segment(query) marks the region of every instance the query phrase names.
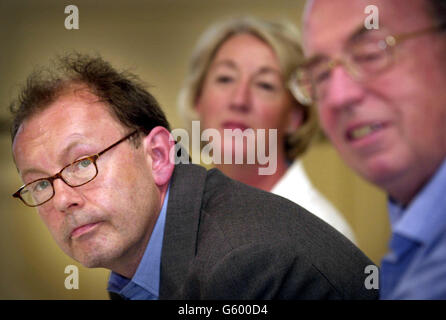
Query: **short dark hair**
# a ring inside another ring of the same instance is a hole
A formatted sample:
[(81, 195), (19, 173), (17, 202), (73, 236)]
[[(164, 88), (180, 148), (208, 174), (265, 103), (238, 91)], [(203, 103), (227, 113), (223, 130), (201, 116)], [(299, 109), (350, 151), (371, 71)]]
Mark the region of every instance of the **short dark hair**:
[(62, 56), (57, 57), (50, 66), (33, 72), (28, 78), (17, 99), (11, 103), (10, 107), (13, 117), (11, 129), (11, 137), (13, 141), (21, 124), (27, 119), (41, 111), (63, 94), (74, 84), (85, 85), (88, 89), (110, 108), (111, 113), (124, 126), (132, 129), (136, 129), (147, 135), (155, 126), (162, 126), (170, 131), (170, 126), (156, 99), (146, 90), (145, 86), (137, 76), (127, 71), (119, 72), (99, 56), (93, 56), (73, 52)]

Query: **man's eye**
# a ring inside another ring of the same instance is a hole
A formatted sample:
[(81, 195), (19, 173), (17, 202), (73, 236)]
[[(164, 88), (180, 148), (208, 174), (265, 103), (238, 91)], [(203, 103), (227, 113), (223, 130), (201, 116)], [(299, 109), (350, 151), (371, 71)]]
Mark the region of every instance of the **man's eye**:
[(314, 84), (319, 84), (323, 82), (329, 78), (331, 74), (331, 69), (329, 60), (326, 59), (322, 61), (317, 61), (308, 66), (308, 75), (311, 80)]
[(358, 63), (362, 63), (373, 62), (382, 58), (386, 58), (386, 52), (383, 48), (379, 41), (372, 40), (374, 41), (368, 41), (364, 43), (354, 46), (351, 51), (351, 56), (354, 61)]
[(319, 84), (320, 83), (328, 79), (331, 73), (329, 69), (321, 71), (320, 71), (315, 74), (314, 79), (315, 83)]
[(383, 58), (384, 56), (382, 52), (372, 52), (368, 53), (364, 53), (360, 54), (354, 56), (354, 61), (358, 63), (363, 63), (374, 62), (378, 60)]
[(92, 161), (89, 159), (84, 159), (80, 161), (77, 164), (76, 168), (79, 169), (84, 169), (88, 167), (92, 164)]
[(36, 183), (33, 189), (33, 192), (40, 192), (44, 190), (50, 186), (50, 182), (46, 180), (43, 180)]

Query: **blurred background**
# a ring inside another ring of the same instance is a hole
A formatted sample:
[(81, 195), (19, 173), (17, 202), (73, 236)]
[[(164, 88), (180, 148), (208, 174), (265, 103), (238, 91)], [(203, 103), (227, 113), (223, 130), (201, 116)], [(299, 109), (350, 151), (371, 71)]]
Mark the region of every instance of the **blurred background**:
[[(250, 14), (267, 19), (287, 19), (299, 25), (304, 0), (152, 0), (102, 1), (18, 0), (12, 1), (0, 0), (0, 163), (1, 167), (0, 202), (0, 299), (107, 299), (106, 285), (110, 271), (103, 269), (87, 269), (68, 257), (58, 248), (35, 210), (26, 207), (10, 195), (22, 185), (12, 160), (9, 130), (10, 117), (8, 106), (28, 74), (38, 65), (46, 65), (54, 55), (73, 50), (90, 53), (100, 53), (106, 60), (119, 69), (130, 69), (151, 86), (150, 90), (162, 105), (173, 128), (184, 127), (176, 109), (177, 95), (185, 75), (189, 57), (199, 35), (210, 25), (218, 19), (240, 14)], [(345, 166), (328, 142), (322, 140), (317, 142), (303, 158), (305, 168), (312, 182), (343, 214), (356, 233), (359, 246), (375, 263), (379, 263), (386, 251), (390, 232), (386, 209), (386, 198), (383, 193), (357, 176)], [(64, 24), (67, 15), (63, 12), (67, 5), (76, 5), (79, 10), (79, 30), (66, 30)], [(66, 265), (75, 265), (79, 267), (79, 289), (67, 290), (63, 284), (67, 276), (64, 272)]]

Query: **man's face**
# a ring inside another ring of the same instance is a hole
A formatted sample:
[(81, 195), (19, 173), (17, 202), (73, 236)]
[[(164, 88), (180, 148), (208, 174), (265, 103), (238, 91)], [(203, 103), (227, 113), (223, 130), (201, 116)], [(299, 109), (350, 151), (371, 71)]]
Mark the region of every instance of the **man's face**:
[[(151, 159), (144, 154), (143, 145), (137, 148), (127, 139), (100, 156), (97, 161), (98, 173), (95, 179), (82, 186), (73, 188), (68, 186), (60, 178), (54, 181), (55, 195), (51, 200), (38, 207), (38, 212), (56, 241), (66, 254), (88, 267), (105, 267), (111, 269), (118, 269), (120, 263), (137, 263), (136, 259), (142, 256), (160, 209), (160, 193), (152, 178)], [(25, 121), (21, 126), (14, 142), (13, 151), (19, 173), (25, 183), (53, 175), (63, 167), (80, 158), (96, 154), (128, 134), (130, 130), (125, 128), (112, 117), (105, 105), (92, 95), (84, 90), (62, 96), (44, 110)]]
[[(433, 173), (446, 155), (446, 63), (445, 34), (431, 33), (408, 39), (395, 48), (396, 58), (392, 66), (387, 70), (362, 82), (353, 79), (342, 65), (332, 70), (323, 97), (317, 101), (321, 125), (346, 162), (368, 180), (381, 186), (400, 201), (407, 202), (411, 198)], [(309, 6), (304, 18), (304, 50), (308, 57), (319, 55), (337, 58), (341, 57), (356, 30), (363, 25), (367, 15), (364, 11), (369, 2), (358, 0), (316, 0)], [(427, 13), (426, 1), (420, 0), (409, 1), (399, 0), (378, 0), (372, 3), (378, 7), (380, 29), (367, 31), (362, 37), (384, 37), (389, 34), (395, 35), (419, 30), (437, 24)]]

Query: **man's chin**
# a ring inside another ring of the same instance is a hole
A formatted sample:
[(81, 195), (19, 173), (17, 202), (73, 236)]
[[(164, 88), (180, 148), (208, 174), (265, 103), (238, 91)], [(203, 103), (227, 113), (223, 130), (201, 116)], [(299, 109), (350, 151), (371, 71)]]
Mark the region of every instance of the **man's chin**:
[(356, 171), (366, 180), (371, 183), (372, 183), (385, 190), (388, 190), (389, 184), (399, 180), (398, 177), (404, 174), (406, 170), (402, 170), (398, 165), (398, 161), (383, 161), (383, 159), (375, 159), (373, 160), (367, 161), (359, 165), (359, 168), (356, 168)]
[(106, 268), (112, 264), (113, 258), (116, 254), (113, 249), (101, 248), (89, 248), (87, 249), (75, 248), (72, 253), (71, 257), (87, 268)]
[(110, 259), (108, 259), (104, 257), (96, 255), (92, 256), (93, 255), (88, 255), (90, 256), (74, 257), (73, 258), (85, 267), (88, 268), (106, 268), (110, 263)]

